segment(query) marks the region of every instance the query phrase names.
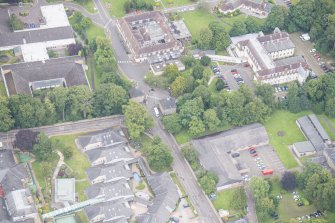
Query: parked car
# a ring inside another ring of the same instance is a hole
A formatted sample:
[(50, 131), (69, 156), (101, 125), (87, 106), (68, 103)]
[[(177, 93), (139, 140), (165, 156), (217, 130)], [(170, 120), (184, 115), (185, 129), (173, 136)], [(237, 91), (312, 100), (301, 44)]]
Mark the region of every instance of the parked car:
[(311, 53), (315, 53), (316, 51), (316, 49), (314, 48), (310, 50)]
[(257, 150), (253, 149), (248, 151), (250, 152), (248, 153), (253, 154), (257, 152), (255, 151)]
[(255, 153), (250, 156), (254, 157), (257, 157), (258, 155), (259, 154)]
[(238, 153), (233, 153), (231, 156), (234, 158), (239, 157), (241, 155)]

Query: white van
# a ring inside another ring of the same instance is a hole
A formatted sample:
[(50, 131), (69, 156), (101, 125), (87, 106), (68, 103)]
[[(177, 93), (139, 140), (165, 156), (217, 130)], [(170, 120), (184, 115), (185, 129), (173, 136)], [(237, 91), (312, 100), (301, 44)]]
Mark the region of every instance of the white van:
[(155, 116), (158, 117), (160, 116), (159, 111), (157, 107), (154, 107)]
[(306, 34), (303, 34), (300, 36), (301, 40), (306, 41), (310, 40), (310, 37), (308, 33), (304, 33)]

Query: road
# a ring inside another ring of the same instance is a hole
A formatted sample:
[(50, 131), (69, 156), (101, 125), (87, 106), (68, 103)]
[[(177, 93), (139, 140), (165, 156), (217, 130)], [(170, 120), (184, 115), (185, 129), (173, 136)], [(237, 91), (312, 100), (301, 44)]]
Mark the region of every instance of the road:
[(244, 187), (247, 199), (247, 206), (248, 208), (247, 217), (250, 223), (258, 222), (256, 213), (256, 209), (255, 205), (254, 198), (250, 189), (248, 185), (244, 186)]
[[(91, 119), (84, 120), (73, 122), (69, 122), (63, 123), (47, 126), (43, 126), (29, 129), (35, 131), (42, 132), (49, 136), (72, 134), (83, 132), (87, 132), (100, 130), (108, 128), (119, 125), (123, 125), (123, 116), (107, 116), (107, 117)], [(0, 133), (0, 141), (5, 142), (14, 141), (15, 135), (19, 130), (13, 130), (6, 133)]]
[[(203, 223), (217, 223), (222, 222), (218, 216), (217, 213), (197, 183), (196, 179), (193, 174), (193, 173), (187, 165), (180, 152), (178, 145), (172, 136), (163, 130), (162, 126), (159, 120), (156, 119), (156, 125), (153, 131), (156, 135), (160, 136), (164, 142), (172, 149), (172, 154), (174, 159), (173, 168), (186, 191), (199, 216), (199, 221)], [(130, 61), (126, 51), (123, 46), (116, 27), (115, 22), (109, 15), (108, 12), (102, 2), (98, 0), (93, 0), (98, 9), (99, 15), (102, 20), (107, 34), (111, 39), (116, 58), (118, 62), (125, 61)], [(119, 63), (119, 66), (123, 73), (130, 79), (136, 82), (139, 89), (140, 89), (145, 93), (149, 93), (151, 88), (143, 82), (145, 74), (147, 74), (149, 70), (149, 65), (146, 63), (139, 64), (130, 62), (131, 63)], [(156, 98), (163, 98), (169, 95), (167, 91), (157, 90), (153, 93), (155, 97), (148, 97), (147, 109), (152, 112), (152, 108), (151, 106), (157, 102)]]

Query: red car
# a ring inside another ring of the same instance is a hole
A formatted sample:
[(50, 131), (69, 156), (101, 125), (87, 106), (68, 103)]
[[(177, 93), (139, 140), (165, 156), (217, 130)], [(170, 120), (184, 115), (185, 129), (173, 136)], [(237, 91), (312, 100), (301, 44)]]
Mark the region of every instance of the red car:
[(259, 154), (256, 153), (252, 154), (252, 157), (257, 157), (258, 155)]
[(237, 69), (232, 69), (231, 71), (233, 74), (237, 74), (237, 72), (238, 74)]
[(249, 147), (248, 150), (250, 151), (251, 150), (255, 150), (255, 148), (253, 147)]

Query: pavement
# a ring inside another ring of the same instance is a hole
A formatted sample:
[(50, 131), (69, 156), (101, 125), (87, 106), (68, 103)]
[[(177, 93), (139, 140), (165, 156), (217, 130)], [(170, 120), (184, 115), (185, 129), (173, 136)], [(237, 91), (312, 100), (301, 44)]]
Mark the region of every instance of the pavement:
[(236, 65), (228, 65), (220, 66), (220, 69), (227, 83), (231, 90), (236, 90), (240, 87), (239, 86), (234, 78), (234, 76), (231, 71), (232, 69), (236, 69), (239, 74), (240, 74), (246, 85), (252, 89), (254, 88), (253, 80), (254, 74), (251, 68), (249, 67), (243, 67), (242, 65), (238, 64)]

